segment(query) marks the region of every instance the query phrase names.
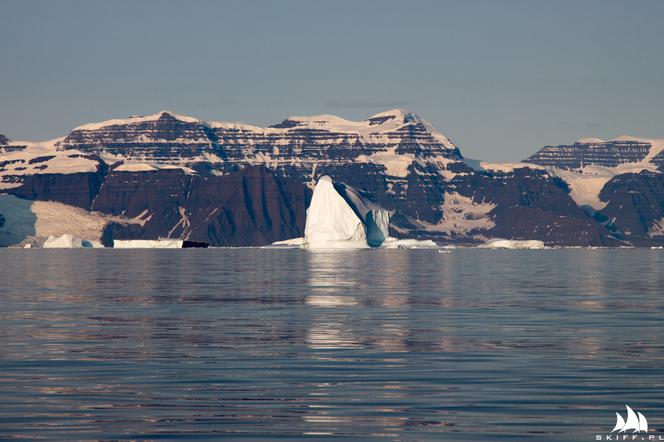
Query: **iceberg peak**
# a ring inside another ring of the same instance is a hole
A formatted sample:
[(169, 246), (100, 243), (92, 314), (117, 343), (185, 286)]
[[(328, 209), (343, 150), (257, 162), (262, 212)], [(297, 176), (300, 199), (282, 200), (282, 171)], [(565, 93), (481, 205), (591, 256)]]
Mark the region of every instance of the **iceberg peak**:
[(307, 211), (304, 242), (308, 248), (364, 248), (380, 246), (389, 235), (389, 213), (374, 203), (366, 199), (355, 189), (342, 183), (336, 185), (329, 176), (324, 176), (319, 179), (314, 191), (310, 205)]

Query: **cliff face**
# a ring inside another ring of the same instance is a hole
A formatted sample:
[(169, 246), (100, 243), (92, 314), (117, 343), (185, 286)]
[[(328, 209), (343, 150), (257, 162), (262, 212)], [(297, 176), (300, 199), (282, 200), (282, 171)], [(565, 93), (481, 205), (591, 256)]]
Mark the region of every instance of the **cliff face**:
[(585, 166), (594, 165), (612, 168), (627, 163), (636, 163), (644, 159), (648, 154), (652, 146), (647, 141), (631, 140), (619, 140), (605, 141), (597, 139), (595, 140), (581, 140), (571, 145), (546, 146), (528, 158), (526, 162), (552, 167), (571, 169), (579, 169)]
[(517, 239), (539, 239), (550, 245), (566, 245), (573, 246), (594, 245), (611, 246), (619, 244), (605, 227), (594, 220), (569, 197), (567, 184), (563, 181), (550, 176), (544, 171), (521, 168), (508, 173), (497, 173), (490, 175), (475, 174), (460, 181), (458, 187), (460, 193), (471, 197), (476, 200), (481, 199), (492, 202), (495, 207), (489, 212), (495, 225), (489, 232), (493, 237)]
[(618, 175), (606, 184), (601, 193), (602, 199), (609, 202), (600, 213), (611, 224), (621, 237), (636, 245), (659, 245), (664, 244), (664, 175), (645, 171), (643, 172)]
[[(428, 238), (443, 242), (477, 243), (493, 237), (542, 240), (552, 245), (607, 245), (656, 243), (659, 212), (648, 207), (659, 204), (661, 195), (654, 190), (664, 158), (659, 141), (642, 139), (588, 140), (568, 146), (545, 147), (522, 164), (474, 170), (466, 164), (457, 146), (427, 122), (411, 112), (393, 109), (356, 122), (329, 115), (292, 117), (267, 128), (238, 123), (208, 122), (167, 112), (83, 125), (61, 139), (41, 143), (15, 142), (2, 138), (0, 148), (0, 191), (27, 199), (56, 201), (133, 221), (129, 223), (108, 223), (103, 239), (177, 237), (219, 245), (260, 245), (302, 235), (306, 211), (315, 181), (325, 174), (358, 190), (391, 213), (392, 235)], [(626, 207), (629, 191), (647, 192), (647, 202), (630, 202), (632, 213), (648, 216), (640, 230), (617, 207)], [(652, 176), (639, 176), (644, 167)], [(595, 207), (584, 207), (586, 197)]]
[(9, 189), (8, 193), (23, 198), (33, 200), (55, 201), (86, 209), (91, 207), (105, 180), (106, 165), (100, 163), (98, 172), (85, 172), (66, 174), (39, 174), (22, 176), (18, 182), (19, 186)]
[(296, 181), (277, 177), (270, 171), (260, 166), (253, 166), (224, 176), (206, 176), (190, 175), (178, 170), (143, 172), (113, 172), (109, 174), (91, 208), (95, 211), (127, 217), (136, 220), (138, 224), (123, 225), (113, 224), (107, 228), (107, 238), (127, 239), (169, 237), (208, 242), (217, 246), (237, 246), (262, 245), (285, 239), (302, 235), (307, 204), (311, 190)]
[(619, 243), (641, 246), (652, 246), (664, 243), (664, 193), (662, 188), (664, 156), (664, 140), (621, 136), (614, 140), (586, 139), (569, 146), (547, 146), (525, 161), (548, 167), (549, 171), (562, 177), (567, 181), (573, 190), (572, 195), (580, 205), (587, 204), (586, 210), (592, 214), (594, 220), (602, 224)]

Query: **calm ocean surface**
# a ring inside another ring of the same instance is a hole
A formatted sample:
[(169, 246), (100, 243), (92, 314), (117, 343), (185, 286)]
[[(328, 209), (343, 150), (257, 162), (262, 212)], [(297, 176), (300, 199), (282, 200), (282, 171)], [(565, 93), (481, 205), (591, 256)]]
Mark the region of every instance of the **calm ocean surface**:
[(625, 403), (647, 416), (653, 434), (664, 434), (664, 250), (555, 250), (507, 251), (467, 249), (444, 254), (429, 250), (368, 250), (341, 252), (256, 249), (163, 250), (20, 250), (0, 249), (0, 439), (41, 438), (48, 440), (170, 439), (243, 440), (336, 440), (591, 441), (614, 428), (616, 411), (625, 416)]

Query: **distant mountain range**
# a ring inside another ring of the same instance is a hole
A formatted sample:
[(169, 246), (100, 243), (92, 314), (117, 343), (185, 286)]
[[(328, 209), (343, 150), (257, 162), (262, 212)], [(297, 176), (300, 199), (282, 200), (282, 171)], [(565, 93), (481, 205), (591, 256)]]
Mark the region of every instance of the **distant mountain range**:
[(391, 213), (391, 236), (432, 239), (440, 243), (476, 244), (490, 238), (535, 239), (550, 245), (583, 246), (664, 246), (664, 140), (622, 137), (613, 140), (583, 139), (571, 145), (546, 146), (520, 163), (500, 164), (465, 160), (458, 147), (426, 121), (411, 112), (396, 109), (374, 115), (363, 121), (350, 121), (331, 115), (290, 117), (268, 128), (238, 123), (205, 121), (168, 112), (82, 125), (61, 138), (45, 142), (11, 141), (0, 134), (0, 245), (17, 245), (56, 232), (71, 233), (82, 230), (107, 244), (116, 239), (172, 237), (232, 246), (261, 245), (302, 235), (306, 212), (316, 180), (325, 175), (351, 186)]

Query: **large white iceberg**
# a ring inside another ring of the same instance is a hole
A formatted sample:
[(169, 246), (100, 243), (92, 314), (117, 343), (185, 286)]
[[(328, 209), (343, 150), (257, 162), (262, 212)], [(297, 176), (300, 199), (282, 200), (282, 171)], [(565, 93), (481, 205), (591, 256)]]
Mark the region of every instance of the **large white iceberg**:
[(483, 244), (478, 246), (480, 248), (503, 249), (544, 249), (545, 245), (543, 241), (535, 240), (511, 240), (496, 238), (488, 241)]
[(389, 237), (390, 213), (357, 190), (343, 183), (334, 183), (329, 176), (323, 176), (319, 180), (314, 190), (311, 202), (306, 214), (305, 233), (304, 237), (274, 242), (271, 247), (300, 247), (312, 249), (364, 249), (374, 247), (395, 249), (400, 248), (434, 248), (438, 246), (431, 240), (399, 239)]
[(323, 176), (318, 182), (314, 190), (311, 202), (306, 214), (304, 245), (309, 248), (368, 248), (367, 230), (363, 222), (346, 200), (337, 192), (331, 179), (327, 176)]

